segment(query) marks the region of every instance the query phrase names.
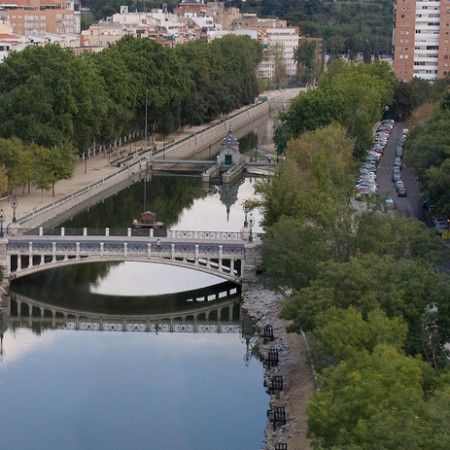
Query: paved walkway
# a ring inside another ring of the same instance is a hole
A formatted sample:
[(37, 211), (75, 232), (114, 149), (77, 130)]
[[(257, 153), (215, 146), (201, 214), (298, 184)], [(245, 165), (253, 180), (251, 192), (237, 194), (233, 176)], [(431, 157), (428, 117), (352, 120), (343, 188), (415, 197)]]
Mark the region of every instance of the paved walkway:
[[(52, 196), (52, 190), (42, 192), (32, 187), (29, 194), (26, 188), (24, 196), (22, 187), (15, 188), (15, 194), (18, 205), (16, 211), (17, 218), (30, 212), (35, 208), (38, 209), (59, 199), (71, 194), (120, 170), (120, 168), (110, 165), (110, 158), (103, 154), (88, 159), (77, 164), (73, 178), (70, 180), (63, 180), (56, 183), (55, 188), (55, 197)], [(186, 127), (183, 131), (179, 131), (168, 136), (168, 140), (180, 141), (188, 136), (208, 127), (217, 121), (199, 126)], [(6, 216), (4, 226), (11, 222), (13, 217), (13, 212), (10, 198), (5, 198), (0, 200), (0, 207), (4, 212)], [(111, 155), (111, 160), (117, 158), (120, 151), (144, 147), (144, 140), (138, 142), (126, 144), (116, 150), (117, 156)], [(278, 97), (282, 97), (299, 91), (299, 88), (287, 91), (278, 91), (260, 94), (271, 99)], [(242, 110), (247, 109), (249, 105), (240, 109)], [(232, 112), (233, 115), (241, 110)]]

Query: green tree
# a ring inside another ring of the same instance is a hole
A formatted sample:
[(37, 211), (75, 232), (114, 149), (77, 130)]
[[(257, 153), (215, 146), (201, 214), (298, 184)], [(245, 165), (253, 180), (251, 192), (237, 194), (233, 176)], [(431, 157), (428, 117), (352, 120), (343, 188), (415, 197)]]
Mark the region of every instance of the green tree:
[(41, 202), (42, 200), (44, 191), (48, 191), (51, 187), (53, 182), (52, 175), (50, 169), (50, 163), (52, 156), (51, 151), (44, 147), (39, 146), (35, 146), (34, 149), (35, 159), (33, 173), (33, 184), (35, 188), (41, 190)]
[(270, 226), (284, 215), (298, 220), (302, 223), (310, 222), (323, 227), (334, 222), (337, 212), (337, 208), (340, 203), (347, 200), (353, 190), (353, 180), (351, 174), (353, 141), (347, 138), (345, 129), (336, 124), (315, 131), (303, 134), (301, 139), (295, 139), (290, 141), (286, 150), (286, 163), (281, 166), (270, 183), (266, 182), (258, 183), (255, 190), (262, 195), (261, 206), (264, 212), (263, 226)]
[(8, 182), (7, 170), (4, 165), (0, 163), (0, 193), (3, 193), (7, 191), (9, 187)]
[(307, 225), (302, 225), (293, 219), (281, 218), (277, 223), (273, 225), (265, 235), (262, 247), (262, 257), (263, 261), (262, 268), (264, 281), (266, 285), (275, 290), (295, 288), (299, 289), (308, 285), (310, 281), (318, 276), (319, 262), (328, 260), (331, 256), (331, 251), (323, 233), (318, 228)]
[[(390, 256), (378, 256), (369, 254), (352, 258), (346, 263), (329, 261), (318, 265), (316, 279), (311, 282), (309, 286), (298, 291), (286, 301), (282, 314), (284, 318), (293, 320), (297, 327), (307, 331), (315, 328), (318, 315), (332, 307), (341, 308), (357, 307), (365, 319), (372, 310), (381, 309), (389, 318), (400, 317), (408, 324), (408, 335), (405, 344), (405, 349), (408, 354), (422, 354), (427, 358), (428, 350), (423, 346), (430, 338), (430, 328), (423, 328), (423, 319), (429, 320), (433, 325), (443, 323), (437, 329), (438, 334), (435, 338), (435, 359), (431, 362), (437, 366), (446, 365), (446, 352), (444, 346), (448, 338), (448, 321), (445, 317), (449, 308), (445, 293), (448, 289), (450, 279), (427, 266), (413, 260), (402, 259), (397, 261)], [(428, 310), (431, 304), (437, 309), (431, 316)]]
[(399, 350), (403, 347), (407, 333), (407, 324), (399, 317), (388, 318), (383, 310), (377, 309), (368, 312), (366, 321), (358, 308), (351, 306), (347, 309), (337, 308), (333, 306), (317, 315), (316, 326), (312, 333), (316, 342), (314, 353), (323, 353), (331, 355), (339, 361), (348, 359), (356, 352), (364, 350), (372, 353), (378, 344), (387, 344)]
[[(424, 430), (431, 431), (427, 419), (424, 415), (423, 400), (423, 389), (425, 365), (418, 360), (403, 355), (390, 346), (384, 344), (375, 347), (374, 352), (370, 354), (364, 351), (353, 354), (351, 358), (336, 367), (327, 369), (319, 379), (320, 390), (311, 397), (308, 403), (308, 435), (315, 440), (315, 448), (373, 448), (368, 442), (375, 444), (375, 448), (398, 449), (427, 448), (427, 433), (423, 434)], [(379, 431), (390, 429), (384, 436)], [(396, 430), (396, 435), (392, 434), (391, 430)], [(449, 434), (445, 430), (441, 435)]]
[(450, 110), (440, 108), (435, 111), (430, 119), (424, 123), (420, 123), (416, 126), (412, 128), (408, 134), (407, 141), (405, 145), (406, 151), (406, 161), (408, 165), (412, 166), (421, 183), (421, 186), (425, 195), (433, 199), (437, 206), (435, 213), (441, 213), (445, 218), (450, 218), (450, 139), (448, 135), (448, 128), (450, 125)]
[(279, 89), (287, 83), (287, 71), (285, 59), (284, 54), (284, 45), (280, 42), (275, 42), (270, 49), (270, 55), (269, 57), (273, 64), (274, 69), (273, 74), (273, 82)]
[(36, 142), (49, 148), (67, 141), (73, 142), (79, 151), (83, 151), (94, 142), (99, 133), (99, 128), (106, 114), (106, 99), (103, 82), (93, 66), (89, 63), (90, 59), (76, 56), (70, 49), (64, 50), (57, 44), (49, 44), (43, 47), (26, 47), (24, 51), (11, 54), (0, 67), (0, 131), (3, 137), (17, 137), (26, 143)]
[(307, 84), (315, 84), (320, 72), (323, 70), (322, 63), (319, 58), (317, 45), (317, 41), (305, 41), (294, 50), (294, 58), (298, 65), (297, 73), (301, 80)]

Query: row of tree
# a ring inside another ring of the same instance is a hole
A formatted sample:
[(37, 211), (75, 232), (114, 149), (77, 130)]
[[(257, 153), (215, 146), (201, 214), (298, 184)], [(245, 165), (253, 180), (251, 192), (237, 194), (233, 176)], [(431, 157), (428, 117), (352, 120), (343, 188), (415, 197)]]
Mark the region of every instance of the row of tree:
[(129, 35), (98, 54), (85, 53), (76, 57), (71, 50), (62, 50), (57, 44), (43, 47), (29, 47), (8, 57), (0, 67), (0, 136), (8, 138), (14, 136), (26, 141), (49, 147), (71, 141), (79, 151), (85, 151), (95, 140), (105, 143), (144, 127), (146, 96), (148, 100), (148, 124), (165, 135), (181, 126), (209, 120), (252, 101), (259, 91), (254, 71), (261, 59), (262, 48), (258, 42), (247, 37), (227, 36), (208, 44), (202, 41), (191, 42), (172, 48), (165, 48), (149, 39), (138, 39)]
[(35, 143), (25, 144), (17, 138), (12, 138), (8, 139), (0, 138), (0, 192), (14, 191), (15, 187), (22, 186), (22, 194), (25, 195), (25, 189), (29, 190), (32, 183), (34, 187), (43, 191), (53, 189), (53, 196), (55, 183), (60, 180), (72, 178), (77, 158), (74, 148), (69, 145), (59, 146), (55, 146), (50, 149), (45, 147), (36, 145)]
[(357, 63), (348, 65), (344, 60), (335, 60), (328, 66), (328, 70), (321, 75), (317, 89), (312, 90), (302, 93), (292, 101), (291, 106), (287, 112), (280, 115), (281, 123), (275, 133), (274, 139), (279, 153), (283, 152), (289, 139), (297, 137), (306, 131), (310, 131), (337, 121), (348, 130), (349, 135), (356, 139), (355, 153), (360, 157), (372, 144), (372, 126), (382, 115), (386, 105), (390, 105), (393, 99), (395, 79), (393, 72), (387, 63), (379, 62), (372, 64)]
[(272, 180), (259, 183), (257, 189), (261, 196), (260, 205), (263, 209), (265, 234), (262, 246), (262, 276), (269, 287), (293, 292), (283, 305), (282, 317), (292, 321), (291, 331), (307, 330), (311, 346), (310, 357), (316, 366), (318, 389), (308, 402), (308, 434), (315, 448), (380, 448), (391, 449), (430, 448), (445, 449), (450, 445), (450, 435), (446, 423), (450, 417), (450, 377), (448, 353), (445, 346), (450, 340), (450, 276), (437, 272), (435, 265), (439, 257), (448, 258), (448, 254), (435, 234), (419, 222), (397, 214), (384, 214), (383, 198), (372, 199), (364, 210), (355, 210), (349, 201), (354, 189), (354, 140), (348, 136), (347, 129), (334, 122), (303, 133), (288, 142), (285, 153), (286, 161), (278, 170)]
[(450, 94), (447, 93), (439, 106), (435, 107), (428, 120), (421, 121), (409, 131), (405, 145), (406, 151), (406, 163), (413, 168), (420, 182), (425, 197), (429, 197), (436, 206), (434, 213), (440, 214), (446, 218), (450, 219), (450, 138), (448, 130), (450, 129)]
[[(187, 125), (197, 125), (211, 120), (251, 102), (259, 92), (255, 71), (262, 57), (262, 47), (258, 42), (247, 37), (226, 36), (209, 44), (199, 40), (168, 49), (149, 39), (138, 39), (129, 35), (97, 54), (86, 53), (78, 57), (70, 50), (63, 50), (57, 45), (47, 45), (43, 47), (27, 47), (24, 51), (12, 53), (0, 66), (0, 136), (5, 139), (19, 138), (24, 149), (31, 145), (52, 150), (52, 154), (57, 147), (72, 155), (72, 149), (82, 154), (96, 142), (107, 145), (117, 138), (145, 128), (146, 116), (149, 129), (165, 135)], [(15, 170), (7, 156), (0, 155), (0, 161), (7, 169), (10, 189), (17, 186), (16, 176), (11, 175)]]

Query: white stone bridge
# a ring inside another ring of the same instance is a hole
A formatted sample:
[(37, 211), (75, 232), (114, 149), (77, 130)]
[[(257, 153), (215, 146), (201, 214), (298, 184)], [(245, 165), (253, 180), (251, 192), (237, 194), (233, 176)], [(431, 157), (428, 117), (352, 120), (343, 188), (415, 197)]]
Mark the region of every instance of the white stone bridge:
[(13, 280), (34, 273), (52, 268), (84, 263), (116, 261), (134, 261), (173, 265), (205, 272), (239, 284), (254, 281), (258, 253), (258, 238), (249, 240), (244, 231), (238, 232), (194, 231), (168, 230), (162, 238), (154, 236), (152, 230), (145, 230), (146, 236), (141, 235), (135, 236), (135, 229), (122, 230), (124, 235), (120, 236), (119, 230), (104, 229), (102, 235), (90, 235), (87, 228), (78, 230), (79, 234), (75, 236), (75, 230), (61, 228), (59, 235), (46, 235), (40, 227), (37, 233), (0, 237), (0, 263), (3, 268), (3, 278), (6, 285)]

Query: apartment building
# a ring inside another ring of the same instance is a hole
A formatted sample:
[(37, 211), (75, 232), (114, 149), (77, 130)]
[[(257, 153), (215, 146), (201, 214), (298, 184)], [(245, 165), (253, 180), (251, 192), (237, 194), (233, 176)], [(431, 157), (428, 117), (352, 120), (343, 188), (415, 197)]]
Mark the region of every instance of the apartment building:
[(4, 19), (10, 23), (15, 34), (26, 36), (33, 32), (38, 31), (63, 34), (66, 33), (80, 33), (80, 17), (79, 12), (74, 12), (74, 1), (58, 0), (0, 0), (0, 7)]
[(397, 77), (405, 81), (411, 81), (414, 77), (431, 80), (444, 78), (450, 74), (450, 54), (449, 50), (450, 30), (450, 0), (396, 0), (394, 39), (394, 71)]
[(297, 27), (291, 27), (289, 28), (258, 28), (258, 40), (263, 44), (264, 50), (264, 58), (258, 68), (258, 77), (263, 78), (272, 79), (275, 72), (275, 55), (278, 51), (282, 53), (287, 76), (294, 76), (297, 71), (297, 65), (294, 58), (294, 52), (299, 44), (299, 32)]

